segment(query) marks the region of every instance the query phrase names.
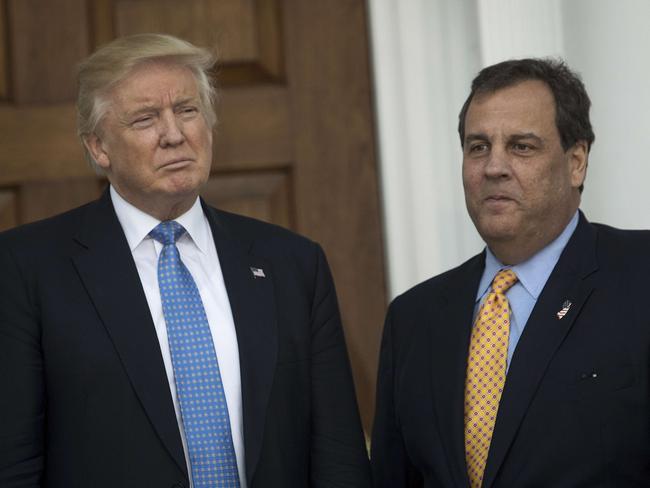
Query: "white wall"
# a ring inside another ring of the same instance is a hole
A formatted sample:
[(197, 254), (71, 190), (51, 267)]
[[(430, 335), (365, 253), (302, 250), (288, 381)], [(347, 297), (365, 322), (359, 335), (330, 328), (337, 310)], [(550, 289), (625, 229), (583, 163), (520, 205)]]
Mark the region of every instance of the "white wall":
[(592, 122), (597, 139), (592, 149), (582, 207), (591, 220), (627, 228), (650, 228), (650, 55), (648, 51), (650, 47), (650, 2), (646, 0), (569, 0), (562, 2), (562, 12), (566, 59), (569, 65), (581, 73), (592, 101)]
[(420, 281), (459, 264), (483, 247), (465, 211), (460, 174), (461, 156), (456, 129), (458, 111), (468, 93), (471, 80), (481, 67), (509, 58), (529, 56), (564, 56), (571, 67), (581, 73), (593, 103), (592, 120), (596, 134), (582, 207), (590, 219), (624, 227), (650, 228), (650, 191), (644, 191), (650, 180), (650, 159), (644, 150), (650, 135), (650, 58), (646, 51), (650, 44), (650, 30), (645, 25), (650, 18), (650, 0), (369, 0), (374, 64), (389, 283), (389, 295), (393, 297)]
[(465, 210), (461, 179), (461, 154), (456, 128), (458, 111), (466, 95), (465, 90), (479, 64), (479, 50), (474, 3), (467, 0), (370, 0), (370, 10), (378, 120), (389, 292), (392, 297), (419, 282), (444, 270), (452, 263), (458, 263), (482, 247)]
[(479, 22), (481, 57), (481, 68), (508, 59), (526, 57), (559, 56), (563, 55), (563, 36), (561, 16), (561, 0), (476, 0)]

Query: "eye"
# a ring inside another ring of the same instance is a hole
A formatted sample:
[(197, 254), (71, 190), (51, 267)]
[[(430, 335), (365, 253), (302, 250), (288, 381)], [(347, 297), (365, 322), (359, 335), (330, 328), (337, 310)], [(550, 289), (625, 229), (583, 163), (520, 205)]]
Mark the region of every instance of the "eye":
[(489, 146), (487, 143), (481, 142), (477, 142), (470, 145), (468, 150), (470, 154), (481, 154), (486, 152), (489, 150)]
[(178, 111), (179, 114), (184, 117), (191, 117), (197, 114), (198, 112), (198, 108), (194, 106), (182, 106)]
[(148, 127), (153, 124), (154, 118), (152, 115), (142, 115), (136, 119), (131, 123), (132, 127), (137, 128), (144, 128)]
[(523, 143), (516, 143), (512, 144), (512, 149), (516, 152), (522, 154), (528, 153), (532, 152), (533, 148), (534, 147), (529, 144)]

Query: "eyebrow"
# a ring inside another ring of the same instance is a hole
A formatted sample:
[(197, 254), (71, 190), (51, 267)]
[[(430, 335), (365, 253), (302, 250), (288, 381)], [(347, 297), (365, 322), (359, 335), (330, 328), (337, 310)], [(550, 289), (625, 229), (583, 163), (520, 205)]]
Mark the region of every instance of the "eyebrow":
[[(147, 100), (143, 100), (143, 105), (136, 109), (125, 114), (125, 119), (130, 119), (144, 113), (152, 111), (158, 111), (160, 108), (159, 104), (153, 103)], [(186, 104), (190, 102), (199, 104), (198, 98), (190, 96), (191, 97), (185, 97), (180, 99), (173, 104), (173, 108), (175, 109)]]
[(528, 132), (529, 133), (514, 134), (510, 136), (509, 141), (510, 142), (514, 142), (524, 140), (532, 140), (541, 145), (542, 144), (544, 143), (544, 140), (540, 137), (534, 133)]
[(155, 104), (151, 103), (147, 103), (132, 111), (129, 111), (125, 113), (126, 118), (130, 118), (132, 117), (140, 114), (146, 112), (158, 110), (158, 106)]
[(483, 133), (473, 133), (471, 134), (467, 134), (464, 139), (464, 144), (466, 144), (477, 140), (481, 140), (484, 141), (489, 139), (487, 135)]
[[(544, 140), (540, 137), (534, 133), (530, 132), (520, 133), (510, 135), (508, 139), (509, 142), (525, 140), (534, 140), (539, 144), (543, 144)], [(464, 144), (470, 143), (477, 140), (482, 141), (489, 141), (490, 138), (486, 134), (482, 133), (473, 133), (467, 135), (464, 140)]]
[(176, 108), (180, 106), (185, 105), (189, 103), (194, 103), (199, 104), (199, 98), (194, 96), (187, 96), (189, 97), (182, 98), (177, 101), (173, 104), (173, 107)]

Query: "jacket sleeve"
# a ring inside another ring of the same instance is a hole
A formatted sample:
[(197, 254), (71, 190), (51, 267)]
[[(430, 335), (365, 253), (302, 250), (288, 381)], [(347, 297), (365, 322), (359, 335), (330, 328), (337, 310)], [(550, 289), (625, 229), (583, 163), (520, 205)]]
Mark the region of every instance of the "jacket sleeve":
[(379, 362), (376, 399), (376, 407), (372, 438), (371, 459), (372, 471), (375, 488), (417, 488), (423, 486), (422, 479), (411, 464), (406, 451), (400, 429), (395, 406), (396, 402), (395, 373), (396, 368), (394, 352), (393, 327), (392, 311), (389, 309), (384, 326)]
[(315, 488), (336, 487), (367, 488), (371, 485), (369, 464), (342, 327), (333, 280), (323, 251), (319, 246), (317, 252), (314, 291), (311, 319), (311, 395), (312, 407), (311, 452), (311, 485)]
[(0, 486), (7, 488), (40, 486), (43, 468), (44, 450), (44, 395), (43, 362), (40, 344), (40, 328), (37, 310), (29, 291), (26, 278), (6, 244), (0, 241)]

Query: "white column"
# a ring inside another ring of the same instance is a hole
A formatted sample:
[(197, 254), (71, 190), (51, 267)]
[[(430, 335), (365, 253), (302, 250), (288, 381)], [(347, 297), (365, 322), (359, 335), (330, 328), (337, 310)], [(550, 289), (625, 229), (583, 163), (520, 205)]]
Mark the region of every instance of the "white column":
[(468, 92), (470, 80), (478, 68), (479, 57), (474, 2), (470, 0), (369, 0), (378, 121), (386, 247), (390, 293), (391, 298), (419, 282), (458, 264), (481, 249), (481, 243), (465, 211), (461, 177), (461, 154), (457, 131), (457, 114)]
[(526, 57), (562, 56), (564, 52), (561, 10), (560, 0), (477, 0), (480, 36), (482, 66), (487, 66), (508, 59)]
[(646, 0), (623, 0), (615, 2), (607, 0), (573, 0), (563, 2), (563, 12), (567, 60), (572, 67), (581, 73), (592, 102), (592, 119), (596, 140), (591, 152), (582, 207), (591, 220), (626, 228), (650, 228), (650, 159), (647, 142), (650, 137), (650, 58), (647, 51), (650, 44), (650, 3)]

